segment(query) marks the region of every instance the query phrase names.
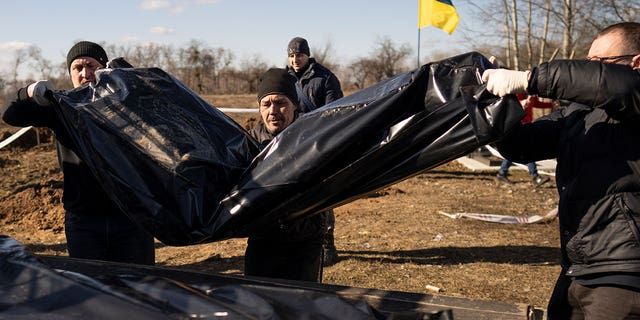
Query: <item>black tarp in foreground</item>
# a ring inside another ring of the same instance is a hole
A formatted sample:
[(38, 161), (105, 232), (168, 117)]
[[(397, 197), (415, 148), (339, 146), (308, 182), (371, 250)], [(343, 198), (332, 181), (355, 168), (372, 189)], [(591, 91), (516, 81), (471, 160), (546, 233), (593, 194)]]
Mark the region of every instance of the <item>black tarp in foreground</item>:
[[(125, 272), (109, 272), (104, 269), (97, 275), (50, 268), (28, 252), (17, 242), (11, 238), (0, 235), (0, 319), (211, 319), (382, 319), (428, 319), (451, 320), (453, 316), (451, 310), (436, 310), (432, 312), (381, 312), (362, 300), (346, 299), (335, 294), (309, 289), (253, 283), (248, 279), (243, 283), (222, 283), (212, 275), (210, 280), (201, 274), (192, 274), (193, 278), (199, 278), (198, 284), (191, 284), (171, 278), (170, 272), (151, 267), (145, 267), (168, 276), (145, 275), (148, 270), (137, 273), (124, 268)], [(129, 265), (133, 270), (138, 266)]]
[(173, 77), (159, 69), (107, 69), (100, 73), (97, 85), (54, 94), (60, 114), (81, 150), (81, 156), (92, 169), (110, 195), (132, 219), (153, 233), (156, 238), (169, 245), (187, 245), (258, 233), (268, 224), (303, 217), (340, 205), (464, 155), (483, 145), (494, 142), (525, 115), (517, 100), (511, 96), (500, 99), (485, 92), (479, 75), (492, 65), (479, 53), (469, 53), (429, 64), (378, 83), (300, 117), (259, 154), (255, 142), (232, 120), (209, 105)]

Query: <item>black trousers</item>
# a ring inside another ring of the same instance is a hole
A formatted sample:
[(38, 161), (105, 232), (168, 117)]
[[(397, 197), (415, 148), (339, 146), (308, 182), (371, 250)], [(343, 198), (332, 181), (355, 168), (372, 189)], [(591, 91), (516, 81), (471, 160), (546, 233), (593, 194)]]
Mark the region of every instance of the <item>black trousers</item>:
[(314, 282), (322, 282), (322, 268), (323, 236), (314, 238), (301, 241), (290, 242), (282, 241), (271, 241), (271, 239), (259, 237), (249, 237), (245, 254), (244, 267), (244, 275)]
[(108, 215), (77, 214), (72, 212), (65, 212), (65, 231), (69, 256), (73, 258), (77, 258), (151, 265), (155, 265), (155, 255), (154, 238), (144, 230), (140, 228), (121, 212)]
[(605, 319), (609, 320), (624, 319), (640, 319), (640, 292), (635, 291), (624, 288), (604, 285), (589, 287), (581, 285), (573, 281), (562, 272), (556, 283), (548, 308), (548, 319), (553, 320), (594, 320)]

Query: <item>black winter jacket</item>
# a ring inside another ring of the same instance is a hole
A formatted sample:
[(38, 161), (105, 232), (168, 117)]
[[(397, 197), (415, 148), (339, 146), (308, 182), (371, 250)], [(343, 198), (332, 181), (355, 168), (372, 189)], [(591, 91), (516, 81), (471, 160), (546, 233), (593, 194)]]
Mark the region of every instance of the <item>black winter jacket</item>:
[[(261, 234), (251, 238), (259, 238), (263, 241), (267, 241), (279, 243), (289, 243), (303, 241), (321, 241), (327, 231), (326, 221), (327, 215), (330, 211), (326, 211), (307, 218), (294, 220), (283, 224), (277, 229), (263, 230)], [(275, 136), (266, 129), (265, 124), (261, 122), (250, 130), (249, 134), (259, 142), (262, 150)]]
[(315, 58), (309, 58), (309, 66), (299, 78), (293, 69), (287, 66), (287, 71), (298, 79), (296, 84), (300, 86), (302, 91), (313, 105), (306, 107), (305, 99), (299, 97), (299, 104), (303, 112), (306, 112), (314, 110), (343, 97), (343, 94), (339, 80), (331, 71), (322, 65), (316, 62)]
[(266, 127), (263, 122), (260, 122), (252, 128), (249, 131), (250, 136), (251, 136), (259, 143), (260, 149), (264, 149), (268, 143), (270, 143), (275, 137), (275, 135), (270, 132), (266, 129)]
[(556, 99), (568, 100), (575, 102), (529, 124), (519, 124), (497, 144), (500, 152), (509, 160), (524, 163), (553, 158), (557, 159), (556, 179), (559, 196), (559, 217), (563, 268), (567, 270), (567, 276), (582, 276), (599, 273), (640, 272), (640, 119), (640, 73), (625, 66), (587, 61), (556, 61), (543, 64), (533, 70), (528, 89), (529, 93)]
[(108, 197), (87, 166), (77, 155), (76, 148), (67, 131), (58, 117), (53, 106), (40, 106), (28, 97), (26, 87), (18, 90), (14, 99), (8, 99), (2, 111), (2, 120), (10, 125), (21, 127), (33, 126), (50, 128), (55, 133), (59, 161), (64, 175), (63, 194), (63, 205), (65, 210), (78, 214), (100, 215), (108, 215), (117, 212), (124, 215)]

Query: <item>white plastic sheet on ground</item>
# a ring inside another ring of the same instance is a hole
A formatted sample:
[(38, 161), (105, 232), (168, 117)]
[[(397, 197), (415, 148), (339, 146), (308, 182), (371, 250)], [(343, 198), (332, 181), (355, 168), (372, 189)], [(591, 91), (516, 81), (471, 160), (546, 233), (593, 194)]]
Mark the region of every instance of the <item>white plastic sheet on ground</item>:
[(557, 207), (542, 215), (519, 216), (509, 215), (488, 214), (476, 213), (448, 213), (443, 211), (439, 211), (438, 213), (454, 219), (467, 218), (491, 222), (509, 224), (527, 224), (539, 222), (543, 222), (548, 221), (554, 219), (557, 215), (558, 211)]

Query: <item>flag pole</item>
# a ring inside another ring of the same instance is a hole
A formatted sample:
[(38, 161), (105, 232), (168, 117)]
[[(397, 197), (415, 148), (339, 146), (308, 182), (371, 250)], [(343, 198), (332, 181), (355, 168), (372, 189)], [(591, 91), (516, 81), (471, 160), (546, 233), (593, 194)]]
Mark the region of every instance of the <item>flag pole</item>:
[(421, 9), (422, 3), (421, 5), (421, 0), (418, 0), (418, 34), (417, 53), (417, 68), (421, 67), (420, 66), (420, 48), (421, 44), (420, 40), (421, 32), (420, 23), (421, 13)]
[(417, 55), (417, 66), (419, 69), (420, 65), (420, 48), (421, 44), (420, 40), (421, 30), (422, 29), (418, 28), (418, 38)]

